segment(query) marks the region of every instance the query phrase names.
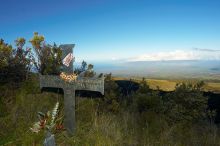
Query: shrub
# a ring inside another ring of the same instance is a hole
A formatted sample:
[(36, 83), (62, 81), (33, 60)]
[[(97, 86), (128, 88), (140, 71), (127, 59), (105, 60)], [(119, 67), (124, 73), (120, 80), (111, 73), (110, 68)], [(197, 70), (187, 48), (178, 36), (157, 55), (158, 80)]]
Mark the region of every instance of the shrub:
[(118, 86), (115, 82), (115, 81), (112, 80), (112, 78), (111, 74), (107, 74), (105, 80), (105, 95), (102, 100), (99, 101), (99, 105), (100, 111), (106, 111), (115, 113), (119, 112), (120, 108), (119, 98), (120, 96), (120, 92)]
[(182, 84), (177, 86), (175, 91), (174, 92), (169, 94), (165, 97), (164, 98), (165, 102), (164, 103), (165, 111), (164, 111), (170, 121), (174, 122), (185, 121), (191, 122), (201, 120), (205, 118), (206, 116), (207, 105), (208, 101), (207, 97), (204, 97), (202, 93), (198, 87), (198, 85), (192, 86), (194, 85), (188, 84)]
[(1, 38), (0, 43), (0, 83), (19, 83), (23, 81), (28, 77), (33, 61), (33, 57), (31, 53), (29, 48), (25, 49), (23, 47), (25, 43), (25, 39), (23, 38), (19, 38), (15, 41), (16, 43), (17, 49), (12, 48), (12, 46), (5, 43), (4, 42)]
[[(87, 64), (83, 59), (83, 63), (82, 61), (81, 66), (75, 69), (74, 73), (78, 75), (80, 74), (80, 76), (85, 77), (94, 77), (96, 74), (93, 69), (94, 67), (95, 66), (91, 64), (87, 65)], [(100, 75), (99, 77), (101, 77)]]
[(151, 111), (157, 113), (159, 113), (161, 109), (161, 104), (162, 102), (160, 96), (156, 95), (158, 94), (147, 93), (149, 94), (137, 93), (133, 96), (134, 100), (134, 106), (135, 110), (139, 112), (140, 113), (144, 112), (145, 111)]
[(30, 41), (34, 49), (35, 54), (37, 58), (37, 62), (35, 62), (35, 66), (38, 72), (45, 75), (46, 74), (52, 74), (56, 75), (60, 74), (60, 72), (62, 65), (62, 53), (61, 48), (57, 47), (57, 45), (56, 44), (52, 45), (47, 44), (46, 46), (44, 39), (45, 38), (41, 35), (37, 35), (39, 34), (35, 32), (33, 37)]

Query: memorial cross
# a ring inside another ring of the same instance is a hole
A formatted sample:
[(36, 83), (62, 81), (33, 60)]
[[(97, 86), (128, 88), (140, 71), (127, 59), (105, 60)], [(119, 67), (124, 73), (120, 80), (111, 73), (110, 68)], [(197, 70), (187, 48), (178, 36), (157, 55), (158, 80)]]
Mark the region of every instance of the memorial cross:
[[(98, 78), (87, 78), (83, 77), (81, 78), (77, 78), (75, 81), (67, 82), (60, 78), (60, 76), (50, 75), (40, 75), (40, 88), (59, 88), (63, 89), (64, 93), (64, 126), (68, 133), (68, 134), (72, 135), (75, 132), (76, 128), (75, 109), (75, 91), (78, 90), (84, 90), (100, 92), (103, 96), (104, 94), (104, 77)], [(62, 50), (62, 58), (64, 59), (68, 54), (73, 52), (73, 47), (76, 45), (71, 44), (68, 44), (64, 45), (59, 45)], [(73, 61), (72, 59), (69, 66), (63, 66), (63, 72), (68, 73), (73, 73)]]

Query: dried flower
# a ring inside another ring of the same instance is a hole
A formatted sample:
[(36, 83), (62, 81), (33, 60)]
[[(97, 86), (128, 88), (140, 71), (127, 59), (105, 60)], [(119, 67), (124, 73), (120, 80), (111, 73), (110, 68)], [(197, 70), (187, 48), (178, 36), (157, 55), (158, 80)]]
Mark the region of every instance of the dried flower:
[(52, 116), (51, 125), (55, 124), (54, 123), (54, 121), (57, 115), (59, 106), (59, 102), (57, 102), (52, 112)]
[(68, 75), (63, 72), (60, 74), (61, 79), (62, 79), (69, 82), (74, 81), (78, 80), (77, 79), (77, 75), (75, 74)]

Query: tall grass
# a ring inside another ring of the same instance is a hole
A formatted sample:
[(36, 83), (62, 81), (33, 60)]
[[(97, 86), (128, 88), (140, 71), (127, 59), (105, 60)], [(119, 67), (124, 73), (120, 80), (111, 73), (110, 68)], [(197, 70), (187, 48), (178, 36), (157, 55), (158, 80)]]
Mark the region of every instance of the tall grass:
[[(130, 107), (119, 108), (118, 112), (111, 112), (106, 110), (102, 110), (103, 99), (93, 99), (77, 97), (76, 114), (77, 132), (70, 138), (65, 131), (61, 132), (55, 133), (55, 137), (57, 145), (62, 146), (216, 146), (220, 145), (220, 135), (218, 127), (213, 123), (205, 121), (195, 123), (177, 122), (179, 123), (170, 124), (166, 119), (165, 115), (152, 111), (136, 112), (128, 108)], [(42, 146), (45, 134), (43, 131), (37, 134), (30, 132), (29, 128), (37, 119), (37, 112), (40, 111), (45, 112), (52, 109), (57, 100), (58, 95), (61, 104), (62, 103), (63, 97), (54, 93), (40, 92), (36, 82), (27, 82), (19, 89), (15, 90), (13, 94), (10, 91), (10, 89), (4, 88), (5, 92), (4, 97), (11, 96), (14, 101), (3, 109), (7, 108), (8, 113), (0, 116), (0, 145), (4, 144), (10, 146), (18, 145), (19, 146)]]
[(216, 146), (220, 144), (220, 137), (218, 129), (214, 124), (210, 124), (205, 122), (198, 123), (198, 125), (191, 124), (185, 123), (180, 123), (172, 125), (168, 124), (163, 116), (152, 112), (145, 112), (140, 114), (136, 113), (129, 112), (125, 110), (121, 111), (117, 114), (110, 113), (97, 111), (99, 102), (95, 100), (89, 99), (79, 99), (80, 101), (77, 110), (77, 130), (76, 134), (72, 137), (67, 137), (65, 132), (56, 134), (57, 144), (64, 146), (68, 145), (87, 146), (123, 146), (121, 145), (130, 146)]

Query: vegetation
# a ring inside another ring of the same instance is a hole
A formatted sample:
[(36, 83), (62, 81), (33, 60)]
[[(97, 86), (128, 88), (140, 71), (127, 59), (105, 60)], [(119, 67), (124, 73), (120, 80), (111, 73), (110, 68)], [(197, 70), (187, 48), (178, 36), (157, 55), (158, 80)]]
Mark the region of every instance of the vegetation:
[(91, 64), (87, 65), (87, 63), (83, 60), (80, 67), (75, 69), (75, 74), (80, 75), (84, 77), (94, 77), (96, 74), (93, 69), (94, 66)]
[(3, 39), (0, 39), (0, 84), (6, 84), (17, 85), (28, 78), (29, 75), (34, 68), (35, 67), (39, 73), (44, 74), (56, 74), (56, 75), (60, 74), (60, 69), (62, 64), (61, 59), (61, 57), (62, 53), (60, 48), (55, 45), (57, 44), (51, 45), (46, 45), (43, 36), (38, 35), (38, 33), (34, 33), (33, 37), (30, 41), (34, 49), (32, 49), (28, 47), (26, 49), (24, 48), (26, 41), (24, 38), (19, 38), (15, 40), (16, 48), (13, 48), (12, 45), (7, 45), (9, 44), (5, 43)]
[[(174, 91), (176, 86), (176, 84), (181, 83), (191, 84), (195, 84), (200, 80), (198, 79), (185, 79), (173, 80), (155, 79), (146, 79), (147, 84), (148, 84), (151, 89), (157, 90), (158, 88), (163, 91)], [(216, 80), (205, 80), (205, 83), (202, 89), (204, 91), (209, 92), (207, 91), (218, 93), (220, 93), (220, 83)], [(116, 77), (112, 78), (116, 81), (119, 80), (128, 80), (128, 78)], [(138, 78), (133, 78), (133, 81), (140, 83), (141, 79), (137, 77)]]
[[(105, 96), (97, 98), (85, 98), (77, 97), (76, 113), (77, 119), (77, 131), (73, 137), (68, 137), (65, 130), (55, 131), (56, 144), (61, 146), (72, 145), (98, 145), (132, 145), (137, 146), (141, 145), (160, 146), (171, 146), (175, 145), (180, 146), (215, 146), (220, 145), (220, 138), (219, 129), (214, 122), (216, 111), (208, 109), (208, 97), (203, 95), (204, 82), (192, 83), (179, 83), (172, 92), (161, 93), (160, 88), (156, 85), (153, 91), (145, 79), (138, 81), (138, 90), (133, 90), (129, 87), (132, 81), (126, 82), (125, 88), (129, 88), (126, 93), (116, 82), (110, 73), (105, 76)], [(43, 130), (37, 133), (33, 133), (30, 129), (38, 119), (37, 114), (40, 110), (43, 114), (52, 110), (54, 105), (58, 102), (63, 108), (63, 95), (58, 92), (40, 92), (38, 78), (37, 74), (31, 73), (31, 66), (35, 65), (40, 73), (45, 74), (58, 74), (60, 66), (60, 58), (59, 49), (56, 45), (52, 46), (44, 45), (44, 37), (35, 33), (31, 42), (38, 57), (37, 61), (33, 60), (33, 55), (28, 47), (24, 51), (25, 39), (20, 38), (15, 41), (17, 47), (16, 49), (0, 40), (0, 71), (1, 75), (0, 94), (0, 145), (22, 145), (26, 146), (35, 145), (42, 145), (45, 135)], [(93, 70), (93, 65), (88, 65), (84, 60), (80, 68), (76, 69), (76, 73), (88, 77), (92, 77), (96, 74)], [(11, 87), (12, 83), (19, 83), (19, 86)], [(45, 58), (45, 52), (49, 56)], [(61, 107), (60, 112), (64, 111)]]
[(19, 38), (15, 41), (16, 43), (16, 47), (18, 48), (14, 48), (6, 43), (1, 38), (0, 43), (0, 84), (10, 83), (11, 84), (18, 84), (26, 79), (27, 79), (31, 69), (33, 61), (33, 56), (29, 48), (25, 49), (24, 50), (25, 39), (23, 38)]
[(35, 32), (33, 37), (30, 41), (34, 49), (35, 54), (37, 57), (35, 64), (35, 66), (39, 73), (44, 74), (42, 75), (48, 74), (60, 75), (60, 71), (62, 66), (62, 61), (61, 56), (62, 58), (62, 53), (61, 48), (57, 47), (57, 46), (54, 42), (54, 45), (50, 45), (45, 43), (44, 38), (42, 35), (38, 35), (38, 34), (39, 33)]
[[(210, 113), (207, 109), (207, 98), (202, 95), (199, 86), (195, 86), (184, 84), (177, 86), (175, 91), (162, 95), (156, 90), (151, 90), (143, 79), (138, 90), (127, 96), (121, 94), (120, 88), (112, 79), (111, 74), (106, 76), (105, 87), (105, 97), (93, 99), (77, 97), (77, 133), (72, 137), (67, 137), (65, 131), (60, 131), (55, 134), (56, 142), (59, 145), (146, 145), (189, 145), (214, 146), (220, 144), (220, 139), (219, 130), (210, 118)], [(40, 111), (45, 112), (52, 109), (58, 99), (61, 104), (63, 100), (63, 95), (49, 92), (40, 93), (36, 76), (24, 82), (21, 87), (12, 93), (6, 86), (1, 86), (1, 90), (6, 91), (0, 95), (1, 101), (6, 107), (0, 106), (1, 110), (4, 114), (1, 115), (0, 120), (1, 130), (0, 135), (1, 139), (0, 143), (10, 145), (42, 145), (45, 135), (44, 131), (37, 133), (32, 133), (29, 129), (37, 119), (36, 114)], [(6, 102), (9, 97), (13, 102)]]

